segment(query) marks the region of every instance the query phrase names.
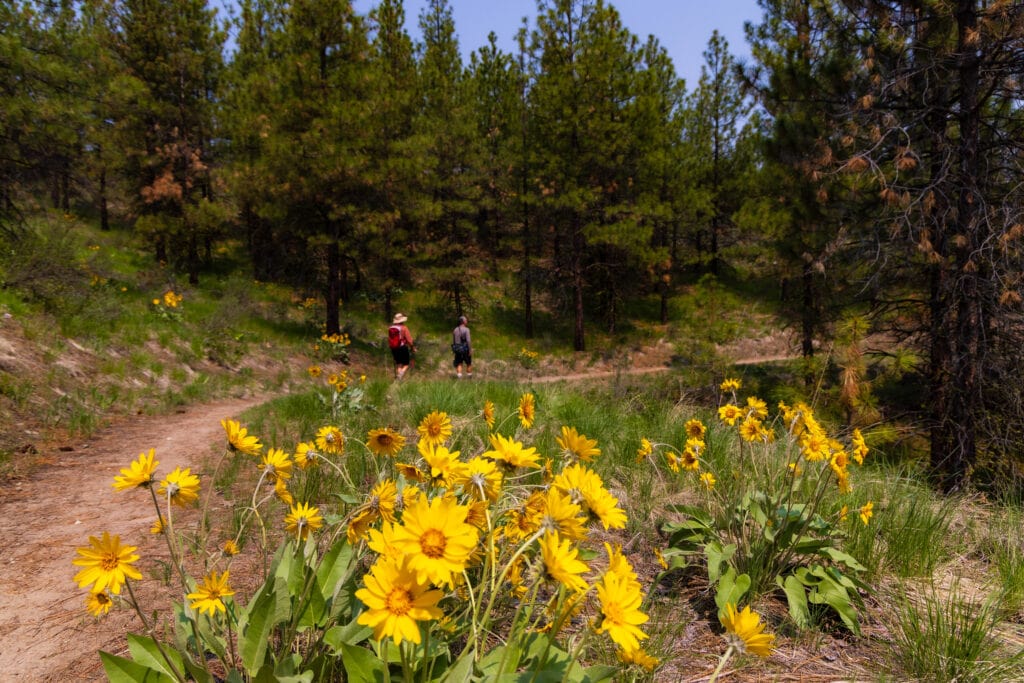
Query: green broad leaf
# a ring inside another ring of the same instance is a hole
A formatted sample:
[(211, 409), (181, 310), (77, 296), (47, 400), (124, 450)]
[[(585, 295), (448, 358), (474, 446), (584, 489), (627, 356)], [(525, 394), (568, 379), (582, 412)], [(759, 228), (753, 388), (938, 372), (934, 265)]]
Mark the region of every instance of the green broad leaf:
[(305, 671), (300, 674), (287, 676), (277, 675), (275, 676), (277, 683), (312, 683), (315, 674), (311, 671)]
[(336, 492), (332, 494), (342, 502), (351, 505), (359, 505), (361, 502), (360, 498), (353, 495), (346, 493)]
[(581, 683), (613, 683), (620, 672), (618, 667), (603, 665), (593, 665), (589, 667), (583, 668), (578, 662), (574, 662), (569, 673), (569, 680)]
[(859, 623), (856, 610), (846, 587), (836, 580), (827, 569), (817, 564), (807, 572), (819, 580), (807, 599), (814, 604), (823, 604), (832, 608), (840, 617), (848, 629), (856, 635), (860, 634)]
[(845, 575), (835, 567), (829, 566), (826, 570), (832, 581), (848, 590), (856, 590), (858, 586), (855, 582)]
[[(521, 649), (517, 644), (510, 643), (505, 645), (501, 645), (490, 650), (480, 661), (477, 667), (487, 680), (491, 680), (502, 674), (513, 672), (518, 668), (522, 653)], [(504, 667), (502, 665), (504, 659)]]
[(710, 526), (713, 520), (710, 514), (705, 510), (698, 507), (682, 504), (671, 504), (666, 506), (667, 510), (687, 515), (692, 518), (701, 522), (706, 526)]
[[(175, 671), (182, 673), (184, 669), (183, 660), (179, 653), (167, 644), (162, 645), (164, 654), (162, 654), (156, 642), (151, 637), (134, 634), (128, 634), (127, 638), (129, 650), (133, 661), (163, 673), (172, 678), (176, 678)], [(170, 659), (170, 665), (164, 655)]]
[(681, 522), (674, 522), (663, 525), (662, 530), (668, 535), (667, 544), (670, 549), (677, 549), (681, 551), (693, 552), (707, 541), (715, 537), (715, 533), (713, 529), (701, 522), (692, 520)]
[(807, 587), (815, 587), (820, 583), (821, 579), (813, 573), (806, 567), (798, 567), (791, 576), (797, 579), (802, 584)]
[(833, 561), (846, 567), (854, 571), (861, 572), (866, 572), (867, 568), (850, 555), (833, 547), (827, 547), (820, 550), (821, 554), (826, 556)]
[(707, 560), (709, 582), (713, 584), (716, 583), (721, 575), (722, 565), (728, 563), (735, 553), (736, 549), (736, 544), (730, 544), (723, 547), (719, 541), (714, 541), (706, 544), (704, 549)]
[(439, 677), (434, 679), (437, 683), (463, 683), (472, 680), (475, 655), (475, 649), (471, 648), (444, 671)]
[(354, 553), (351, 546), (343, 536), (342, 539), (334, 544), (324, 556), (317, 573), (317, 579), (324, 599), (329, 600), (336, 596), (339, 590), (342, 580), (350, 573), (353, 562)]
[(827, 521), (819, 515), (815, 514), (809, 523), (807, 528), (824, 535), (832, 534), (833, 528), (831, 523)]
[(277, 683), (277, 677), (274, 665), (272, 661), (267, 661), (251, 679), (251, 683)]
[(341, 644), (356, 645), (365, 641), (372, 635), (373, 631), (371, 628), (357, 623), (356, 619), (353, 620), (347, 624), (333, 626), (324, 633), (323, 640), (333, 650), (335, 654), (339, 654)]
[[(214, 683), (216, 679), (200, 665), (190, 660), (184, 661), (185, 669), (185, 673), (193, 680), (197, 683)], [(235, 675), (240, 677), (242, 675), (234, 669), (230, 673)], [(230, 674), (227, 679), (228, 683), (233, 682)]]
[(664, 552), (662, 556), (668, 565), (668, 568), (662, 572), (664, 573), (672, 570), (685, 568), (689, 566), (688, 555), (678, 551), (672, 551), (671, 549)]
[(811, 620), (805, 587), (795, 576), (789, 575), (784, 579), (780, 576), (776, 576), (776, 583), (785, 591), (791, 617), (800, 628), (810, 628)]
[(549, 660), (555, 660), (559, 658), (559, 654), (565, 654), (551, 639), (549, 634), (535, 633), (529, 633), (523, 648), (523, 661), (538, 660), (544, 656)]
[(386, 677), (385, 664), (376, 655), (366, 648), (355, 646), (342, 642), (340, 648), (347, 679), (351, 683), (379, 683), (384, 681)]
[(812, 602), (819, 604), (825, 604), (832, 608), (840, 617), (846, 627), (855, 635), (860, 635), (859, 623), (856, 611), (849, 598), (849, 595), (840, 587), (836, 586), (837, 590), (831, 589), (823, 590), (819, 590), (817, 596), (812, 596)]
[(100, 655), (109, 683), (175, 683), (175, 679), (142, 664), (114, 655), (101, 651)]
[(784, 506), (777, 507), (776, 514), (778, 520), (785, 520), (785, 522), (800, 522), (803, 517), (806, 505), (801, 503)]
[(278, 590), (273, 589), (279, 582), (273, 581), (264, 584), (239, 619), (239, 650), (244, 668), (250, 675), (254, 675), (263, 665), (267, 653), (268, 639), (274, 624)]
[(278, 566), (273, 575), (275, 580), (280, 579), (284, 581), (287, 588), (287, 594), (291, 597), (297, 597), (302, 590), (304, 581), (305, 562), (300, 560), (296, 552), (291, 551), (292, 547), (291, 543), (285, 543), (289, 550), (284, 553)]
[[(314, 628), (322, 626), (326, 617), (327, 605), (319, 585), (314, 585), (307, 595), (307, 599), (304, 604), (302, 613), (299, 617), (298, 623), (300, 631), (309, 628)], [(313, 583), (318, 584), (318, 582), (315, 578)]]
[(803, 554), (819, 554), (826, 548), (831, 547), (832, 540), (826, 539), (820, 539), (809, 536), (801, 536), (793, 545), (794, 551)]
[[(175, 639), (178, 651), (188, 651), (192, 644), (195, 636), (193, 629), (197, 631), (200, 639), (206, 649), (212, 652), (223, 661), (227, 661), (227, 642), (220, 634), (214, 632), (208, 620), (200, 618), (180, 603), (176, 603), (174, 607), (175, 615)], [(195, 621), (194, 625), (189, 615), (190, 611), (194, 615)]]
[(732, 603), (735, 607), (739, 604), (744, 595), (748, 592), (751, 584), (751, 578), (746, 574), (736, 576), (735, 568), (730, 567), (718, 582), (715, 599), (716, 605), (718, 608), (719, 615), (724, 614), (726, 605)]

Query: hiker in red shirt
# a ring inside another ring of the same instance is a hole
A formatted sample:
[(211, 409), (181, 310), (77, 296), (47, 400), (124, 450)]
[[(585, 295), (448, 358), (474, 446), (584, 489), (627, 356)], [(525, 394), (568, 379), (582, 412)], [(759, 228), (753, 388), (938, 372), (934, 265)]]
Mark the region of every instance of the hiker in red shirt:
[(405, 324), (407, 317), (400, 312), (394, 316), (392, 325), (388, 328), (388, 342), (395, 364), (395, 373), (396, 379), (402, 379), (411, 364), (411, 355), (416, 351), (410, 331)]

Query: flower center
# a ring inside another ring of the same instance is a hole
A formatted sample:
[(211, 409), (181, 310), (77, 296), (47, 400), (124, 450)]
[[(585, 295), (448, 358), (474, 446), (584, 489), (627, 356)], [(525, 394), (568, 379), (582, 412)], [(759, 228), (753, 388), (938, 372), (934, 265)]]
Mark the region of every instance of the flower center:
[(421, 549), (426, 556), (432, 559), (443, 557), (446, 546), (446, 539), (444, 534), (440, 530), (434, 529), (428, 529), (422, 535), (420, 541)]
[(392, 444), (392, 439), (390, 435), (386, 434), (378, 435), (378, 444), (381, 448), (386, 449), (390, 448)]
[(116, 570), (119, 565), (119, 557), (113, 553), (106, 553), (100, 561), (100, 565), (103, 570), (108, 572)]
[(605, 621), (615, 625), (621, 625), (625, 623), (623, 611), (619, 605), (614, 603), (612, 603), (604, 606), (603, 610), (605, 615)]
[(398, 616), (403, 616), (412, 608), (412, 601), (410, 593), (406, 589), (396, 587), (391, 590), (386, 599), (386, 608), (389, 612)]
[(568, 489), (568, 492), (570, 499), (573, 504), (580, 505), (583, 503), (585, 499), (583, 493), (580, 489), (576, 488)]

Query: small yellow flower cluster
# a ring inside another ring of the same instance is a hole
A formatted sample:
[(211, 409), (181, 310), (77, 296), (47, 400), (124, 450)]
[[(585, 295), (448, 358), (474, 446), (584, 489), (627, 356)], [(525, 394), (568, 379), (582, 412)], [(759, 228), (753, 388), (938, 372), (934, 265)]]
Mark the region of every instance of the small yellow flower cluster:
[(643, 462), (653, 454), (653, 444), (646, 438), (642, 438), (641, 443), (637, 450), (636, 462)]
[[(811, 408), (803, 403), (798, 403), (793, 406), (780, 402), (779, 407), (782, 418), (790, 434), (798, 441), (801, 456), (808, 462), (827, 462), (834, 473), (840, 493), (845, 494), (851, 492), (848, 467), (851, 457), (844, 445), (836, 439), (831, 438), (815, 417)], [(853, 459), (861, 466), (869, 450), (860, 431), (856, 428), (851, 435), (851, 450)]]
[(720, 385), (720, 390), (724, 393), (731, 393), (735, 394), (741, 387), (741, 380), (734, 378), (726, 378)]
[(350, 335), (337, 333), (329, 335), (325, 333), (319, 338), (324, 342), (332, 346), (348, 347), (351, 343), (349, 336)]
[(540, 354), (537, 352), (524, 347), (522, 347), (518, 355), (518, 359), (521, 365), (525, 368), (533, 368), (537, 366)]
[[(490, 448), (471, 458), (447, 447), (453, 432), (451, 416), (439, 410), (426, 414), (417, 426), (417, 461), (406, 464), (393, 461), (405, 445), (405, 438), (389, 427), (369, 431), (367, 445), (372, 452), (394, 463), (394, 474), (377, 483), (366, 502), (349, 515), (348, 538), (353, 544), (364, 540), (377, 556), (355, 596), (367, 607), (357, 621), (373, 629), (375, 639), (420, 643), (424, 623), (445, 621), (444, 597), (457, 594), (481, 604), (529, 595), (544, 596), (549, 623), (544, 627), (556, 631), (568, 616), (586, 607), (585, 595), (594, 587), (602, 615), (594, 630), (607, 634), (622, 649), (624, 661), (652, 667), (658, 662), (640, 649), (639, 641), (646, 637), (640, 627), (648, 618), (640, 609), (642, 592), (638, 579), (622, 553), (608, 546), (608, 569), (586, 578), (592, 567), (580, 557), (579, 542), (586, 540), (591, 522), (600, 522), (605, 529), (624, 529), (627, 517), (598, 474), (583, 464), (601, 456), (597, 443), (570, 427), (563, 427), (558, 442), (566, 465), (545, 484), (523, 485), (529, 472), (543, 469), (540, 453), (511, 436), (489, 434)], [(519, 417), (532, 408), (532, 394), (520, 401)], [(493, 420), (493, 403), (487, 402), (483, 415)], [(504, 486), (510, 476), (520, 482), (514, 487)]]
[(748, 397), (746, 407), (741, 407), (729, 402), (718, 409), (719, 419), (728, 426), (733, 426), (739, 421), (739, 432), (744, 441), (751, 442), (761, 442), (768, 443), (775, 439), (774, 431), (764, 425), (764, 421), (768, 414), (766, 402), (756, 397)]
[(172, 290), (168, 290), (163, 297), (163, 302), (166, 307), (171, 308), (177, 308), (183, 300), (183, 296), (177, 294)]
[(337, 333), (327, 334), (325, 331), (320, 337), (312, 346), (312, 350), (320, 358), (324, 360), (332, 360), (342, 362), (348, 362), (348, 348), (351, 344), (351, 340), (348, 334), (342, 333)]
[(348, 370), (342, 370), (341, 372), (331, 373), (327, 376), (326, 383), (337, 392), (342, 392), (349, 386), (349, 375)]

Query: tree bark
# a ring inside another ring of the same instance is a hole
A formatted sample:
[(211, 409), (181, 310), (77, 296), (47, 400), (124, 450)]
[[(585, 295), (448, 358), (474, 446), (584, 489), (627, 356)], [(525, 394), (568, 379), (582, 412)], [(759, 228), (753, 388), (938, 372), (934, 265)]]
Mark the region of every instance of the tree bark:
[(326, 311), (325, 319), (326, 323), (326, 335), (340, 334), (339, 302), (340, 298), (340, 284), (339, 280), (340, 266), (340, 250), (337, 242), (333, 241), (327, 245), (327, 284), (325, 297)]

